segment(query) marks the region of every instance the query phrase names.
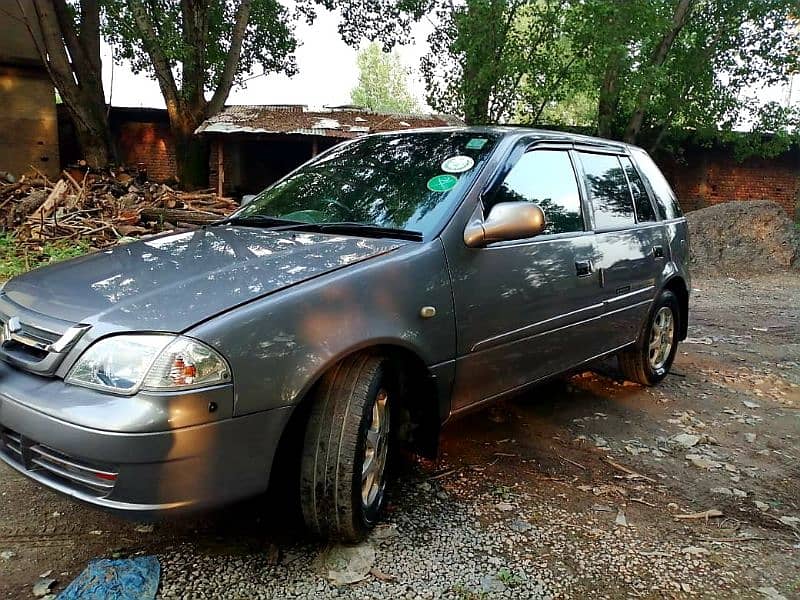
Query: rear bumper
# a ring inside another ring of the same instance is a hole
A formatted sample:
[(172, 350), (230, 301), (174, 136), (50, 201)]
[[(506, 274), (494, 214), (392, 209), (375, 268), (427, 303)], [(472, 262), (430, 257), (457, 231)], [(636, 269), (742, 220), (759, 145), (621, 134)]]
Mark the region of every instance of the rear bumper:
[(120, 433), (87, 428), (54, 418), (8, 398), (0, 391), (0, 459), (14, 469), (49, 488), (95, 506), (141, 518), (155, 518), (165, 513), (219, 506), (266, 491), (273, 459), (281, 435), (291, 413), (291, 406), (200, 425), (160, 432), (140, 433)]

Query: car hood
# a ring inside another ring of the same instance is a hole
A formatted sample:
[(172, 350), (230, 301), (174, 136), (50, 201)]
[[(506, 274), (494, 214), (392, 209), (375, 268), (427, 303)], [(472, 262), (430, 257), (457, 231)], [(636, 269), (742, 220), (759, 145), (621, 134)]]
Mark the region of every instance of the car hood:
[(216, 226), (189, 232), (155, 237), (36, 270), (10, 280), (2, 291), (9, 300), (23, 308), (66, 321), (96, 325), (115, 330), (184, 331), (193, 325), (239, 305), (318, 276), (391, 251), (402, 245), (401, 241), (326, 234), (276, 231), (243, 227)]

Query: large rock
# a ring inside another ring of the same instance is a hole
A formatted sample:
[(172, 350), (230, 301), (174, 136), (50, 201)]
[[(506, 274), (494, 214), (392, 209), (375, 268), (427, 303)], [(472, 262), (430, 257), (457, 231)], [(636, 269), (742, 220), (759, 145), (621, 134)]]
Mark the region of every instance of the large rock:
[(687, 218), (689, 224), (691, 249), (690, 262), (693, 271), (711, 274), (758, 273), (800, 268), (800, 232), (781, 206), (771, 201), (736, 201), (723, 203), (688, 213)]

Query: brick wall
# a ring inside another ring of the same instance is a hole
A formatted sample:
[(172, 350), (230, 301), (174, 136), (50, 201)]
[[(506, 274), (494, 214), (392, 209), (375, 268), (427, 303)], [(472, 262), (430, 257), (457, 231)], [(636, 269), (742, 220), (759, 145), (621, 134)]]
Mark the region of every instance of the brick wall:
[[(115, 145), (118, 159), (121, 164), (135, 168), (141, 162), (147, 170), (148, 176), (152, 181), (171, 182), (176, 180), (176, 165), (174, 144), (165, 110), (160, 109), (113, 107), (109, 117), (112, 139)], [(73, 165), (82, 159), (82, 153), (76, 137), (72, 122), (64, 106), (60, 104), (58, 112), (58, 128), (59, 146), (62, 166)]]
[(115, 128), (114, 135), (119, 155), (119, 159), (123, 164), (135, 166), (140, 163), (144, 164), (150, 180), (157, 181), (166, 181), (175, 179), (176, 175), (175, 149), (168, 123), (127, 121), (118, 123)]
[(690, 211), (726, 201), (741, 200), (771, 200), (783, 206), (791, 218), (800, 218), (800, 152), (796, 149), (775, 158), (748, 158), (741, 162), (737, 161), (728, 149), (688, 149), (680, 162), (670, 159), (660, 161), (660, 166), (675, 190), (685, 211)]

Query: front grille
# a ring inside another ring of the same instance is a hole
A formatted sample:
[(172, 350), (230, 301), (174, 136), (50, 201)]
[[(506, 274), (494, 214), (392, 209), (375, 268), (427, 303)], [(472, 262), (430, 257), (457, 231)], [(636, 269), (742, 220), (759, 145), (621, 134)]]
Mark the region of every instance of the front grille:
[(88, 325), (76, 324), (45, 316), (11, 303), (6, 296), (0, 292), (0, 358), (22, 369), (44, 376), (53, 376), (67, 353), (88, 329)]
[(48, 480), (65, 485), (77, 491), (90, 494), (99, 498), (108, 496), (114, 487), (118, 473), (116, 467), (89, 462), (66, 454), (22, 436), (19, 433), (4, 427), (0, 432), (0, 450), (12, 461), (28, 471), (34, 472)]
[[(24, 359), (32, 359), (36, 361), (41, 361), (48, 353), (43, 349), (56, 342), (60, 338), (60, 334), (39, 328), (26, 323), (20, 323), (21, 330), (17, 334), (22, 341), (14, 340), (9, 340), (4, 342), (3, 347), (6, 352)], [(0, 329), (4, 326), (8, 319), (6, 315), (0, 314)]]
[(3, 447), (11, 453), (11, 457), (15, 459), (19, 463), (23, 463), (22, 452), (21, 436), (15, 432), (7, 429), (3, 429), (0, 439), (2, 439)]
[(37, 347), (22, 343), (15, 340), (4, 343), (3, 350), (6, 354), (24, 361), (32, 360), (38, 362), (42, 361), (49, 353)]
[(21, 324), (22, 330), (22, 334), (33, 341), (46, 345), (54, 343), (60, 339), (61, 334), (28, 324), (23, 323)]

